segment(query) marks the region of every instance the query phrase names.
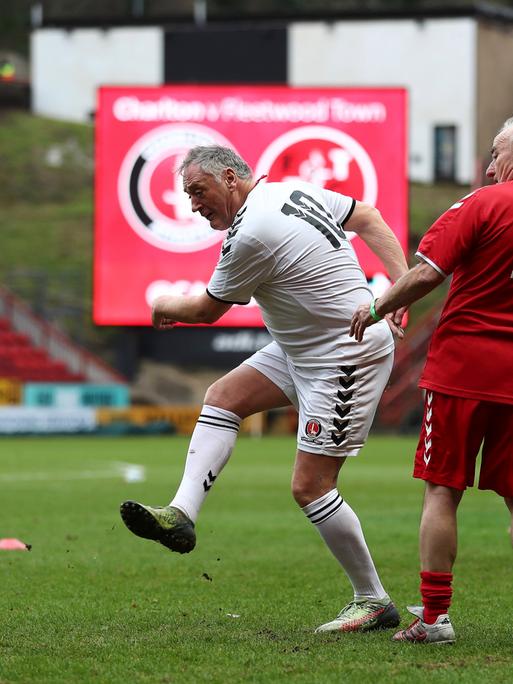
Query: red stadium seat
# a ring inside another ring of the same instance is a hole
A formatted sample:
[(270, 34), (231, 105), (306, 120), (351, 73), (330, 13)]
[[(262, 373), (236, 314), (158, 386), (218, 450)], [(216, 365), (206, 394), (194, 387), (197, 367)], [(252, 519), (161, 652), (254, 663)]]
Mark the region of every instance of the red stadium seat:
[(0, 318), (0, 378), (15, 379), (25, 382), (81, 382), (85, 380), (82, 375), (72, 373), (63, 362), (49, 357), (46, 350), (33, 346), (28, 336), (22, 333), (10, 330), (8, 322)]

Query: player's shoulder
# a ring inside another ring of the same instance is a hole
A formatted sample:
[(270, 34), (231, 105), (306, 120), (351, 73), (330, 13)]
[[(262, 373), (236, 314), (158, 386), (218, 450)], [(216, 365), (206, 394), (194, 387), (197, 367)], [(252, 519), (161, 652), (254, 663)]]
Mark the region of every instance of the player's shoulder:
[(285, 200), (295, 193), (311, 194), (316, 196), (321, 194), (321, 188), (301, 179), (292, 179), (275, 182), (268, 182), (260, 184), (255, 188), (256, 196), (260, 198), (266, 206), (270, 208), (274, 206), (274, 202), (278, 203), (283, 200)]
[(481, 209), (491, 208), (499, 203), (504, 202), (511, 204), (511, 199), (513, 195), (513, 183), (509, 182), (479, 187), (465, 195), (452, 204), (442, 216), (448, 216), (460, 213), (456, 210), (464, 209), (472, 211), (478, 211)]
[(299, 180), (291, 180), (288, 181), (259, 183), (251, 192), (245, 205), (247, 209), (242, 222), (245, 229), (254, 229), (259, 226), (263, 228), (269, 225), (269, 219), (273, 218), (273, 222), (285, 218), (287, 213), (282, 211), (285, 204), (292, 201), (296, 198), (311, 196), (321, 200), (320, 188), (309, 183)]
[[(311, 183), (298, 178), (277, 182), (265, 183), (261, 190), (261, 204), (265, 210), (271, 211), (276, 210), (283, 213), (283, 208), (285, 204), (296, 206), (305, 209), (312, 206), (319, 208), (323, 207), (338, 213), (339, 209), (349, 206), (354, 202), (352, 198)], [(288, 215), (289, 211), (284, 213)]]
[(513, 181), (506, 181), (508, 182), (497, 183), (479, 188), (476, 192), (478, 192), (480, 197), (485, 200), (504, 201), (510, 204), (513, 197)]
[(478, 202), (485, 202), (503, 199), (510, 201), (513, 194), (513, 181), (496, 183), (479, 187), (475, 189), (460, 199), (458, 203), (463, 203), (470, 199)]

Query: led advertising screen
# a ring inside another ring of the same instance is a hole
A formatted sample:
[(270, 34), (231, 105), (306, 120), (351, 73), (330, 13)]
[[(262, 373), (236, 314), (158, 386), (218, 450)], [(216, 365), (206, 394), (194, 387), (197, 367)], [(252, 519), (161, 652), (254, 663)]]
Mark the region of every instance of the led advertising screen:
[[(203, 293), (219, 257), (224, 232), (213, 230), (205, 219), (192, 212), (177, 169), (191, 146), (220, 144), (235, 149), (254, 170), (256, 179), (266, 173), (268, 182), (300, 178), (377, 206), (406, 251), (407, 245), (406, 118), (406, 91), (402, 89), (358, 89), (292, 88), (280, 86), (177, 86), (155, 87), (105, 87), (99, 89), (96, 128), (94, 320), (99, 325), (150, 325), (150, 304), (159, 294)], [(234, 305), (216, 324), (224, 326), (262, 326), (258, 307), (253, 301), (247, 306)], [(378, 290), (385, 282), (382, 265), (357, 236), (350, 236), (366, 275)]]

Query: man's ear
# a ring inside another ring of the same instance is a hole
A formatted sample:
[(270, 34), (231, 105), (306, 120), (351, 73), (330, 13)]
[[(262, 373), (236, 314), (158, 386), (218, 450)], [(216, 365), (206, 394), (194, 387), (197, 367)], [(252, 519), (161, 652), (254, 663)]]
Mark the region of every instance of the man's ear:
[(235, 188), (237, 180), (237, 175), (233, 169), (229, 168), (227, 168), (224, 172), (224, 179), (229, 189), (233, 191)]

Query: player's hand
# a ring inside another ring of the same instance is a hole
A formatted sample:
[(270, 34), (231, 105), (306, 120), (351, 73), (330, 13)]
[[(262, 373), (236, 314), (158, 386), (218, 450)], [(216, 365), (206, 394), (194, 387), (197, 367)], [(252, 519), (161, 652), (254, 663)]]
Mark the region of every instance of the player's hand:
[(405, 315), (409, 307), (404, 306), (399, 308), (395, 311), (389, 314), (392, 318), (393, 322), (396, 326), (405, 327), (406, 324), (405, 319)]
[[(363, 335), (366, 328), (376, 323), (370, 314), (370, 305), (361, 305), (355, 312), (351, 321), (350, 336), (354, 336), (357, 342), (363, 341)], [(406, 307), (401, 307), (394, 312), (387, 314), (384, 318), (389, 326), (394, 336), (400, 339), (404, 339), (404, 330), (402, 326), (403, 317), (406, 311)]]
[(176, 321), (168, 316), (166, 309), (166, 297), (158, 297), (154, 302), (152, 306), (152, 323), (153, 327), (159, 330), (168, 329), (173, 327), (176, 325)]
[(164, 317), (152, 317), (153, 325), (156, 329), (162, 330), (165, 329), (169, 329), (175, 326), (177, 322), (171, 319)]
[(354, 339), (358, 342), (363, 341), (363, 336), (365, 329), (377, 322), (370, 316), (370, 305), (366, 304), (358, 307), (358, 308), (353, 315), (351, 323), (349, 335), (356, 338)]
[[(385, 315), (385, 320), (386, 320), (393, 335), (399, 339), (404, 339), (404, 330), (400, 324), (397, 324), (394, 318), (394, 314), (390, 313)], [(402, 314), (399, 320), (400, 322), (402, 319)]]
[(399, 309), (386, 315), (385, 318), (393, 334), (399, 339), (404, 339), (404, 331), (403, 322), (408, 307), (400, 307)]

